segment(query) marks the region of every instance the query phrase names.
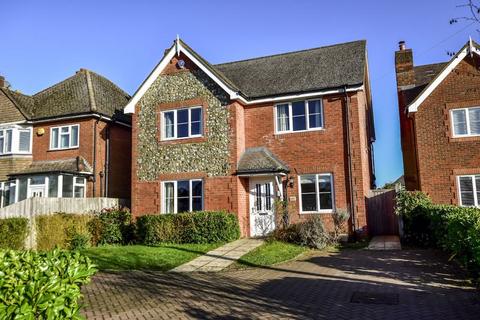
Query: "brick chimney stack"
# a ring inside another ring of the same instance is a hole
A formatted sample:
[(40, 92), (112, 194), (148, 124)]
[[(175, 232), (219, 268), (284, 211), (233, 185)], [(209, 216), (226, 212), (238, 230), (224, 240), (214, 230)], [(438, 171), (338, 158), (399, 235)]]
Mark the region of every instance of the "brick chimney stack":
[(5, 77), (0, 75), (0, 88), (6, 88), (7, 84), (5, 78)]
[(397, 90), (399, 91), (407, 89), (413, 87), (415, 84), (415, 75), (413, 67), (413, 54), (412, 49), (407, 49), (406, 46), (405, 41), (399, 41), (399, 50), (395, 52), (395, 65), (397, 84)]

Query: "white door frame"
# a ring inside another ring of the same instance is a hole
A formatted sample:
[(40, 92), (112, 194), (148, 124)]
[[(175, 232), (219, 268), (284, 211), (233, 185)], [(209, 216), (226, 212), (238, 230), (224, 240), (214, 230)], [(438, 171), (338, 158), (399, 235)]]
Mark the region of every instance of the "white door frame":
[[(275, 210), (276, 188), (275, 190), (276, 182), (274, 176), (265, 176), (261, 177), (249, 177), (249, 205), (250, 235), (252, 237), (264, 236), (266, 235), (275, 229)], [(257, 210), (256, 193), (257, 185), (260, 185), (261, 201), (260, 208)], [(269, 185), (270, 199), (268, 206), (267, 201), (268, 201), (266, 191), (266, 185)]]
[(46, 196), (46, 185), (44, 184), (42, 185), (30, 185), (28, 188), (28, 198), (29, 198), (33, 197), (35, 192), (42, 192), (41, 198)]

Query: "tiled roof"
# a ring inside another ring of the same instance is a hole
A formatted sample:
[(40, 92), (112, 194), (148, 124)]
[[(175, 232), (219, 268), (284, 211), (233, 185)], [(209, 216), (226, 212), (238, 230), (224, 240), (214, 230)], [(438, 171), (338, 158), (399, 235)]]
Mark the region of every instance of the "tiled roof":
[(436, 75), (447, 65), (446, 61), (445, 63), (439, 63), (424, 65), (416, 66), (414, 67), (415, 77), (415, 86), (421, 86), (426, 85), (431, 82)]
[(317, 48), (245, 60), (214, 65), (212, 66), (238, 88), (247, 98), (258, 98), (293, 93), (309, 92), (332, 88), (337, 88), (345, 86), (361, 85), (364, 81), (366, 66), (366, 40), (352, 42)]
[(26, 168), (9, 174), (9, 176), (14, 176), (30, 174), (47, 173), (57, 172), (78, 174), (79, 173), (88, 174), (92, 174), (93, 170), (89, 163), (81, 156), (74, 158), (61, 160), (43, 161), (34, 161)]
[(243, 174), (266, 173), (279, 173), (281, 172), (286, 173), (290, 171), (287, 165), (273, 154), (267, 148), (263, 147), (256, 147), (254, 148), (249, 148), (245, 150), (240, 159), (237, 168), (237, 174)]
[(124, 122), (130, 122), (130, 117), (123, 114), (123, 108), (129, 100), (130, 96), (110, 81), (102, 76), (94, 72), (84, 69), (82, 69), (74, 75), (54, 85), (31, 96), (24, 95), (14, 91), (6, 89), (1, 89), (6, 91), (28, 120), (36, 120), (63, 116), (67, 116), (94, 112), (109, 117), (115, 117)]

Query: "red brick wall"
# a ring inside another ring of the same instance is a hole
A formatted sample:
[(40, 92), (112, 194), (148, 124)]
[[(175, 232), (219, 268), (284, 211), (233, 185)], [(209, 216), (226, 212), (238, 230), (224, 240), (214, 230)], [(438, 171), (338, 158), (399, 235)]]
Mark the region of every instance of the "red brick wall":
[[(93, 168), (94, 140), (94, 127), (97, 119), (90, 117), (40, 123), (34, 124), (33, 136), (32, 153), (33, 161), (40, 161), (70, 159), (81, 155)], [(96, 169), (95, 196), (93, 193), (93, 182), (88, 180), (87, 187), (87, 197), (102, 196), (101, 191), (101, 182), (104, 189), (104, 184), (99, 176), (100, 170), (105, 172), (107, 127), (109, 127), (112, 140), (110, 144), (111, 149), (110, 190), (112, 191), (108, 196), (126, 198), (130, 198), (130, 180), (129, 176), (130, 170), (130, 128), (110, 124), (104, 121), (99, 121), (97, 126), (96, 157)], [(79, 147), (66, 150), (50, 150), (50, 128), (55, 127), (75, 124), (80, 124), (79, 137)], [(38, 129), (44, 129), (44, 135), (38, 135)]]
[(413, 118), (415, 123), (420, 179), (420, 189), (430, 195), (434, 202), (449, 204), (458, 204), (458, 195), (455, 176), (461, 174), (480, 173), (480, 137), (462, 138), (452, 138), (452, 133), (450, 114), (449, 110), (461, 107), (480, 106), (480, 72), (477, 67), (480, 62), (479, 58), (472, 59), (468, 57), (461, 62), (419, 107)]

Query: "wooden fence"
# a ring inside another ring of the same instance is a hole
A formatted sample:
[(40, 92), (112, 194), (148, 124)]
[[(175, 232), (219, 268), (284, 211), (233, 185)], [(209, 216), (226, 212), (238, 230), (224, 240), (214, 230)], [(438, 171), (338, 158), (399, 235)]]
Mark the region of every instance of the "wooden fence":
[(368, 226), (370, 235), (374, 236), (381, 235), (399, 235), (399, 221), (394, 209), (396, 190), (382, 189), (380, 190), (371, 190), (369, 195), (366, 198)]
[(27, 249), (36, 249), (36, 236), (34, 218), (38, 215), (52, 214), (60, 212), (76, 214), (86, 214), (101, 210), (105, 208), (109, 208), (117, 206), (124, 206), (128, 205), (127, 201), (123, 199), (111, 198), (44, 198), (37, 197), (33, 198), (29, 198), (0, 209), (0, 219), (2, 218), (21, 217), (29, 219), (29, 230), (25, 245)]

